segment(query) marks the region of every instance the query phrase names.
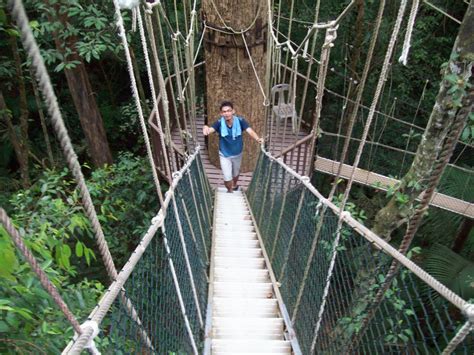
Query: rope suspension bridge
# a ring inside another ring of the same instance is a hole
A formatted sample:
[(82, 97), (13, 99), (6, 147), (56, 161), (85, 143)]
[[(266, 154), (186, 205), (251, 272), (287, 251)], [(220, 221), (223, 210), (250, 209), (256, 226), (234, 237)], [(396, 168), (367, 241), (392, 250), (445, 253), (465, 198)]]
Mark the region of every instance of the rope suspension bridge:
[[(153, 106), (152, 114), (145, 120), (134, 74), (121, 7), (124, 2), (114, 1), (117, 25), (127, 60), (132, 91), (161, 208), (128, 261), (120, 271), (116, 269), (69, 137), (47, 72), (31, 30), (21, 0), (10, 0), (11, 13), (20, 30), (24, 47), (32, 62), (53, 125), (70, 168), (77, 182), (86, 213), (92, 224), (101, 256), (111, 280), (109, 288), (82, 325), (44, 273), (4, 210), (0, 209), (1, 222), (74, 329), (75, 335), (64, 349), (63, 354), (78, 354), (86, 350), (92, 353), (193, 354), (271, 353), (275, 354), (394, 353), (420, 354), (435, 353), (473, 354), (474, 346), (474, 305), (453, 292), (413, 262), (403, 247), (398, 250), (351, 215), (345, 208), (352, 184), (383, 184), (382, 189), (395, 185), (399, 180), (385, 176), (383, 167), (370, 164), (376, 149), (391, 149), (402, 154), (406, 166), (413, 155), (408, 140), (405, 147), (392, 147), (380, 141), (388, 121), (408, 131), (424, 130), (377, 109), (408, 1), (402, 0), (370, 107), (362, 106), (361, 96), (369, 70), (383, 11), (382, 1), (364, 71), (358, 83), (360, 91), (351, 104), (366, 111), (358, 116), (358, 109), (351, 110), (348, 127), (342, 130), (343, 120), (328, 128), (321, 119), (324, 94), (342, 101), (345, 111), (350, 98), (327, 89), (326, 76), (341, 70), (329, 66), (330, 53), (337, 38), (338, 26), (354, 8), (352, 0), (334, 21), (319, 23), (317, 13), (303, 40), (296, 44), (291, 38), (292, 6), (288, 34), (281, 33), (280, 21), (286, 18), (280, 13), (273, 19), (273, 2), (269, 0), (265, 10), (268, 17), (267, 79), (260, 78), (253, 62), (255, 78), (268, 114), (265, 126), (266, 146), (262, 146), (255, 170), (241, 181), (246, 190), (229, 195), (216, 188), (219, 178), (209, 161), (205, 143), (198, 133), (205, 121), (198, 109), (196, 72), (202, 66), (196, 60), (207, 31), (221, 31), (240, 37), (251, 62), (252, 56), (245, 35), (259, 20), (240, 30), (231, 27), (219, 13), (219, 6), (211, 0), (224, 26), (218, 28), (205, 22), (200, 36), (196, 37), (198, 25), (196, 1), (183, 6), (184, 15), (178, 15), (175, 1), (168, 9), (160, 1), (131, 5), (141, 41)], [(422, 214), (430, 204), (473, 219), (474, 213), (472, 202), (435, 191), (432, 187), (419, 196), (420, 206), (414, 214)], [(309, 182), (313, 169), (347, 180), (343, 199), (334, 205), (335, 184), (326, 198)], [(405, 63), (419, 1), (413, 1), (404, 47)], [(447, 165), (457, 139), (443, 151), (441, 164)], [(298, 73), (298, 60), (308, 62), (307, 74)], [(317, 81), (311, 80), (311, 65), (319, 66)], [(472, 146), (464, 144), (457, 158), (472, 151)], [(169, 190), (163, 196), (159, 180), (169, 182)], [(412, 238), (418, 226), (411, 224), (406, 238)], [(371, 123), (380, 119), (383, 123), (371, 132)], [(360, 138), (352, 137), (353, 127), (359, 130)], [(319, 147), (324, 140), (331, 140), (326, 149)], [(321, 41), (320, 59), (314, 58)], [(318, 39), (318, 32), (325, 30), (324, 39)], [(464, 169), (452, 164), (451, 169)]]

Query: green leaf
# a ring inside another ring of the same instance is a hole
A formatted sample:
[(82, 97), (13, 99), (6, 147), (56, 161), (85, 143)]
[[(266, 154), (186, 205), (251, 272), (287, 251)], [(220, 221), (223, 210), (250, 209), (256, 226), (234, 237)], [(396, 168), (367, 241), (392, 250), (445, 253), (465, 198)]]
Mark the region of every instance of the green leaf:
[(18, 264), (18, 260), (17, 259), (14, 251), (10, 243), (0, 243), (0, 276), (11, 280), (15, 278), (11, 275), (16, 268)]
[(77, 241), (75, 248), (75, 252), (77, 257), (82, 257), (83, 255), (84, 247), (83, 249), (83, 244), (79, 241)]
[(71, 268), (70, 267), (70, 263), (71, 249), (67, 244), (64, 244), (61, 249), (61, 259), (63, 266), (67, 269)]

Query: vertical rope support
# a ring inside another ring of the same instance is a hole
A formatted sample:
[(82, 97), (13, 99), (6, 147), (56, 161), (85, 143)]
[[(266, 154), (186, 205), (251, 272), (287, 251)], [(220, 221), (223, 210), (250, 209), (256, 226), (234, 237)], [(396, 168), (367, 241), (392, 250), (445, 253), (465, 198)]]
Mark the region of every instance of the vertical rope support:
[[(294, 6), (295, 0), (291, 0), (288, 29), (287, 35), (287, 39), (288, 43), (291, 43), (291, 35), (293, 20)], [(286, 78), (287, 69), (290, 51), (289, 50), (286, 52), (285, 61), (285, 67), (284, 69), (282, 82), (285, 82)], [(279, 19), (280, 17), (280, 12), (279, 14)]]
[(0, 221), (13, 241), (18, 250), (22, 253), (26, 260), (30, 265), (32, 269), (38, 277), (43, 287), (50, 295), (61, 311), (77, 333), (81, 335), (82, 331), (79, 323), (62, 298), (57, 289), (40, 266), (32, 253), (24, 243), (18, 231), (14, 227), (9, 217), (4, 209), (0, 207)]
[[(159, 34), (160, 38), (161, 48), (163, 51), (164, 61), (167, 74), (168, 82), (170, 86), (170, 91), (172, 95), (173, 105), (174, 112), (176, 120), (180, 133), (180, 138), (183, 142), (182, 133), (181, 135), (182, 129), (181, 124), (179, 118), (180, 116), (177, 108), (175, 96), (175, 91), (174, 87), (173, 80), (171, 80), (171, 76), (170, 65), (168, 59), (168, 53), (165, 42), (164, 38), (162, 25), (160, 16), (159, 11), (156, 11), (156, 20), (158, 24)], [(168, 120), (166, 123), (167, 126), (165, 128), (166, 132), (171, 129), (170, 126), (171, 122)], [(160, 90), (166, 90), (165, 81), (163, 87), (160, 86)], [(161, 1), (159, 6), (161, 9)], [(183, 147), (185, 146), (183, 143)], [(169, 97), (168, 100), (169, 103)]]
[(194, 190), (193, 181), (191, 177), (189, 170), (186, 174), (188, 177), (189, 182), (191, 190), (193, 202), (196, 210), (196, 214), (198, 219), (198, 223), (201, 236), (203, 240), (205, 248), (204, 250), (206, 254), (206, 256), (208, 255), (208, 251), (206, 247), (207, 245), (205, 242), (205, 236), (201, 218), (199, 211), (201, 208), (201, 212), (203, 216), (202, 207), (202, 206), (198, 204), (198, 202), (196, 198), (196, 195)]
[(203, 322), (202, 315), (200, 307), (199, 299), (197, 293), (195, 284), (194, 277), (187, 250), (187, 247), (183, 232), (179, 214), (174, 193), (172, 197), (173, 209), (178, 228), (178, 232), (183, 250), (184, 258), (185, 256), (186, 267), (188, 271), (189, 277), (191, 284), (193, 295), (194, 300), (196, 305), (200, 326), (203, 327)]
[(380, 75), (367, 119), (355, 159), (352, 166), (351, 176), (348, 182), (340, 208), (341, 211), (343, 211), (351, 189), (354, 178), (355, 172), (358, 167), (367, 138), (368, 133), (374, 116), (376, 107), (378, 103), (382, 90), (382, 88), (385, 82), (389, 68), (392, 55), (406, 8), (407, 0), (401, 0), (401, 1), (397, 17), (391, 36), (390, 41), (385, 56)]
[[(325, 84), (330, 56), (330, 49), (334, 46), (334, 42), (337, 36), (337, 26), (326, 29), (325, 41), (322, 47), (322, 51), (321, 55), (318, 79), (317, 86), (317, 92), (315, 109), (313, 117), (312, 130), (311, 134), (312, 136), (310, 144), (310, 154), (313, 155), (314, 151), (314, 147), (318, 134), (319, 121), (322, 107), (322, 100), (324, 93)], [(312, 172), (313, 162), (314, 159), (309, 159), (308, 164), (308, 168), (304, 170), (306, 171)]]
[(267, 178), (265, 183), (264, 186), (265, 191), (264, 192), (264, 196), (261, 207), (260, 209), (258, 219), (259, 217), (258, 223), (259, 227), (262, 223), (262, 221), (264, 208), (266, 201), (270, 185), (271, 177), (272, 172), (274, 164), (272, 160), (270, 163), (269, 170), (267, 174)]
[[(193, 225), (186, 205), (184, 199), (181, 198), (181, 201), (186, 218), (192, 237), (196, 244), (197, 246), (197, 239), (193, 229)], [(202, 249), (204, 256), (205, 254), (206, 260), (206, 264), (209, 264), (209, 259), (208, 255), (206, 251), (206, 245), (204, 237), (201, 234)]]
[(170, 255), (171, 254), (169, 246), (164, 229), (164, 227), (162, 227), (163, 232), (166, 251), (168, 255), (168, 260), (172, 275), (180, 306), (182, 315), (184, 319), (189, 338), (195, 355), (198, 355), (198, 351), (189, 320), (187, 314), (180, 287), (177, 277), (173, 261)]
[(419, 0), (413, 0), (410, 15), (408, 22), (404, 40), (403, 49), (402, 53), (399, 59), (399, 62), (406, 66), (409, 52), (411, 44), (411, 39), (415, 23), (416, 16), (419, 8)]
[(189, 98), (187, 101), (190, 107), (190, 121), (193, 137), (193, 144), (196, 145), (198, 144), (196, 112), (195, 82), (194, 72), (193, 57), (193, 43), (194, 37), (192, 37), (190, 41), (185, 45), (185, 59), (187, 67), (188, 78), (189, 82), (189, 87), (188, 92), (190, 93)]
[[(292, 322), (294, 323), (298, 314), (301, 301), (308, 277), (311, 265), (318, 243), (322, 228), (325, 215), (328, 205), (324, 204), (314, 235), (313, 240), (310, 251), (308, 256), (307, 261), (298, 293), (292, 317)], [(320, 206), (318, 206), (317, 215), (319, 214), (319, 210)]]
[[(178, 94), (177, 100), (181, 107), (181, 113), (183, 116), (184, 129), (187, 133), (188, 127), (186, 115), (186, 109), (184, 101), (184, 97), (182, 96), (183, 90), (182, 80), (181, 76), (181, 72), (178, 55), (178, 50), (177, 43), (179, 39), (178, 35), (173, 35), (171, 40), (172, 48), (173, 65), (174, 67), (176, 82)], [(186, 139), (187, 148), (190, 152), (192, 149), (189, 139)]]
[[(171, 136), (169, 105), (168, 91), (166, 89), (166, 85), (161, 67), (160, 59), (158, 55), (158, 50), (156, 46), (155, 32), (153, 28), (153, 24), (151, 16), (153, 14), (153, 10), (147, 10), (145, 13), (145, 22), (147, 31), (150, 38), (150, 45), (156, 72), (158, 76), (158, 85), (160, 89), (161, 102), (163, 103), (163, 111), (165, 118), (165, 131), (167, 136)], [(161, 48), (162, 48), (165, 61), (165, 65), (168, 70), (168, 76), (170, 75), (169, 71), (167, 54), (161, 27), (161, 20), (158, 25), (160, 28)], [(180, 133), (179, 137), (182, 147), (184, 147), (183, 137)], [(161, 135), (164, 135), (163, 129), (160, 121), (159, 127)], [(178, 127), (181, 134), (181, 127), (178, 119), (177, 121)], [(158, 114), (156, 119), (159, 120)], [(164, 144), (163, 140), (160, 144)], [(170, 145), (170, 149), (172, 149), (172, 145)]]
[[(132, 92), (135, 100), (135, 104), (139, 115), (140, 124), (146, 147), (148, 157), (150, 165), (152, 168), (153, 177), (160, 203), (161, 205), (163, 202), (163, 198), (159, 181), (154, 164), (153, 155), (144, 117), (134, 73), (131, 57), (122, 17), (119, 5), (117, 0), (113, 0), (119, 33), (124, 48), (124, 52), (126, 57), (130, 80)], [(143, 26), (140, 26), (140, 32), (142, 32)], [(144, 43), (144, 51), (146, 47), (146, 43)], [(140, 17), (140, 24), (141, 22), (141, 14)]]
[(339, 243), (340, 239), (343, 220), (343, 215), (349, 212), (344, 212), (344, 208), (347, 201), (354, 177), (355, 171), (360, 160), (370, 126), (371, 122), (373, 118), (376, 106), (381, 93), (381, 89), (384, 83), (386, 78), (390, 60), (403, 18), (406, 6), (407, 0), (402, 0), (399, 9), (397, 17), (387, 50), (376, 90), (367, 121), (354, 163), (349, 181), (344, 194), (344, 197), (339, 210), (339, 216), (335, 240), (333, 246), (332, 256), (329, 268), (321, 306), (319, 312), (318, 321), (315, 328), (313, 340), (311, 348), (314, 351), (326, 303), (330, 285)]
[[(154, 83), (153, 78), (147, 45), (147, 43), (144, 30), (143, 21), (140, 9), (138, 9), (137, 14), (139, 27), (139, 31), (141, 39), (143, 52), (146, 65), (147, 72), (150, 89), (152, 95), (153, 109), (155, 113), (157, 120), (157, 125), (159, 129), (160, 141), (163, 148), (166, 172), (171, 182), (171, 174), (166, 145), (164, 144), (163, 133), (158, 107), (157, 96)], [(147, 143), (147, 153), (151, 155), (150, 160), (150, 164), (152, 165), (153, 175), (154, 180), (158, 182), (158, 175), (157, 175), (151, 150), (151, 144), (149, 148)], [(143, 131), (147, 132), (146, 126), (145, 122), (142, 123), (146, 127), (141, 126)], [(165, 105), (164, 108), (166, 110), (168, 109)], [(127, 41), (125, 36), (125, 44)], [(154, 46), (152, 44), (152, 52)], [(148, 142), (146, 137), (145, 142)], [(159, 181), (157, 186), (159, 187)], [(128, 49), (128, 45), (126, 48)], [(162, 203), (162, 199), (160, 202)], [(160, 191), (161, 194), (161, 188)]]
[(328, 198), (331, 202), (337, 187), (337, 183), (342, 171), (342, 165), (345, 161), (347, 154), (353, 129), (357, 115), (368, 75), (370, 69), (377, 40), (383, 16), (383, 12), (385, 7), (385, 0), (380, 0), (377, 18), (375, 24), (373, 33), (362, 75), (359, 85), (353, 110), (349, 119), (349, 123), (340, 160), (341, 164), (339, 164), (336, 176)]
[[(309, 82), (313, 61), (314, 60), (310, 59), (308, 64), (303, 91), (300, 110), (299, 115), (300, 119), (299, 122), (301, 125), (301, 122), (303, 115), (306, 98)], [(319, 29), (316, 29), (312, 40), (310, 53), (312, 58), (314, 55), (316, 44), (317, 38), (319, 33)], [(312, 22), (317, 23), (319, 19), (320, 1), (321, 0), (317, 0), (316, 5), (314, 21)], [(300, 128), (300, 124), (298, 127), (298, 133)]]
[[(294, 221), (291, 232), (290, 239), (282, 268), (279, 277), (279, 281), (283, 280), (283, 278), (285, 274), (290, 254), (291, 249), (295, 238), (295, 234), (296, 228), (299, 222), (299, 216), (301, 212), (306, 191), (306, 189), (302, 191), (298, 204), (297, 210), (294, 219)], [(309, 179), (308, 177), (304, 177), (308, 181), (309, 183)]]

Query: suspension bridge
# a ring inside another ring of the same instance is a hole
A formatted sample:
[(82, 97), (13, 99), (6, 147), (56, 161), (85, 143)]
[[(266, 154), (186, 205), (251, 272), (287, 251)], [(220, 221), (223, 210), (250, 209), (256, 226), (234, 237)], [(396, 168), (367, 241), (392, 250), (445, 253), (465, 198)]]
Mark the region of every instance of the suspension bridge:
[[(200, 66), (196, 61), (199, 46), (195, 51), (196, 2), (190, 3), (186, 31), (179, 31), (178, 18), (173, 25), (161, 2), (149, 2), (132, 8), (140, 34), (153, 104), (153, 114), (145, 120), (130, 58), (129, 47), (119, 2), (114, 1), (116, 19), (129, 69), (131, 85), (161, 208), (123, 269), (116, 270), (77, 159), (65, 127), (50, 80), (20, 1), (11, 0), (12, 15), (21, 32), (23, 44), (31, 59), (53, 123), (69, 166), (77, 182), (86, 213), (92, 224), (100, 253), (112, 282), (88, 318), (81, 323), (43, 272), (2, 208), (0, 212), (1, 222), (74, 329), (75, 334), (64, 349), (63, 354), (78, 354), (86, 350), (92, 353), (193, 354), (229, 354), (398, 353), (417, 354), (440, 353), (473, 354), (474, 305), (448, 289), (409, 258), (405, 249), (398, 250), (343, 209), (352, 184), (378, 185), (382, 189), (395, 185), (398, 180), (373, 171), (381, 167), (368, 165), (359, 168), (365, 145), (380, 147), (380, 129), (369, 134), (372, 120), (389, 115), (376, 110), (380, 89), (360, 121), (365, 121), (357, 150), (350, 151), (351, 128), (347, 130), (342, 150), (338, 146), (333, 153), (343, 153), (337, 159), (318, 147), (317, 139), (344, 138), (340, 129), (332, 133), (320, 124), (323, 94), (338, 96), (324, 85), (328, 69), (329, 57), (339, 23), (354, 6), (353, 0), (334, 21), (320, 24), (316, 18), (302, 43), (296, 44), (288, 36), (285, 42), (270, 20), (269, 45), (271, 74), (263, 85), (256, 74), (268, 112), (265, 128), (266, 146), (262, 146), (254, 171), (243, 176), (244, 191), (229, 195), (219, 189), (220, 174), (211, 163), (204, 139), (199, 133), (206, 118), (197, 111), (195, 72)], [(474, 214), (472, 202), (427, 189), (420, 199), (423, 209), (430, 204), (472, 218)], [(333, 203), (334, 191), (326, 198), (309, 182), (313, 169), (347, 180), (345, 197), (338, 207)], [(407, 3), (402, 0), (379, 79), (380, 87), (386, 81), (387, 69)], [(297, 71), (299, 58), (320, 66), (317, 81)], [(307, 48), (316, 29), (326, 31), (319, 61), (314, 58), (315, 44)], [(311, 84), (317, 96), (312, 112), (315, 119), (310, 125), (302, 119), (310, 100), (306, 100)], [(160, 63), (151, 17), (158, 13), (159, 33), (165, 53)], [(391, 147), (409, 161), (409, 141), (404, 149)], [(293, 55), (289, 67), (283, 59), (282, 48)], [(166, 48), (170, 49), (175, 73), (169, 70)], [(409, 23), (413, 24), (419, 2), (414, 1)], [(160, 183), (165, 179), (170, 189), (162, 196)], [(171, 31), (171, 43), (165, 43), (163, 33)], [(402, 121), (408, 130), (418, 129), (414, 124)], [(206, 31), (217, 30), (205, 24), (199, 44)], [(345, 164), (346, 155), (355, 157), (351, 164)], [(370, 63), (365, 69), (361, 82), (365, 81)], [(227, 32), (242, 33), (225, 25)], [(467, 143), (460, 152), (472, 151)], [(161, 70), (162, 66), (168, 67), (167, 77)], [(158, 79), (153, 78), (152, 61)], [(351, 127), (356, 124), (355, 116), (350, 122)]]

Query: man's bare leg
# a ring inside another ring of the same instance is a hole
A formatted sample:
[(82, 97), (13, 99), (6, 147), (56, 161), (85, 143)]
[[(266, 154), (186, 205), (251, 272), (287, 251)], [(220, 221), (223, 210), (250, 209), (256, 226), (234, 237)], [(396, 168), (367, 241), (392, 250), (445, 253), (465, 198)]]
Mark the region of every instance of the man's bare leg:
[(239, 175), (238, 175), (234, 177), (233, 178), (233, 189), (236, 189), (238, 186)]
[(224, 184), (228, 191), (226, 192), (232, 193), (233, 191), (233, 180), (228, 180), (230, 181), (224, 181)]

